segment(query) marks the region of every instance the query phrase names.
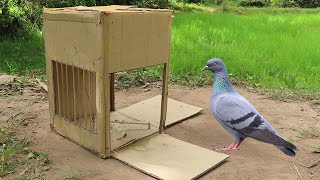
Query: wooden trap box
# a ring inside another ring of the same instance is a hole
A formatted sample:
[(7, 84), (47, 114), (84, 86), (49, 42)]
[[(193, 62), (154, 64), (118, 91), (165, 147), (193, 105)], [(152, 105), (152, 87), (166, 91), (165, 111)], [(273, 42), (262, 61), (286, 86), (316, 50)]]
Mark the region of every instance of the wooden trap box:
[(156, 65), (164, 65), (164, 77), (161, 120), (160, 130), (163, 131), (166, 111), (167, 97), (167, 76), (169, 72), (169, 57), (172, 11), (135, 8), (127, 6), (103, 6), (99, 7), (48, 8), (43, 10), (44, 24), (44, 31), (49, 97), (51, 119), (53, 128), (62, 135), (104, 157), (111, 156), (110, 123), (110, 110), (114, 111), (114, 77), (112, 73)]

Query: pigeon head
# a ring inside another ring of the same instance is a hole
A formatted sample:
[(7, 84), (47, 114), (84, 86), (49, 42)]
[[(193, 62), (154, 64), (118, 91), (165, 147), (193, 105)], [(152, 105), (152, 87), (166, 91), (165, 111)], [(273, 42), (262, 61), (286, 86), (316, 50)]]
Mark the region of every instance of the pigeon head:
[(208, 61), (206, 66), (202, 69), (202, 71), (209, 70), (213, 72), (214, 73), (219, 72), (225, 69), (225, 66), (222, 60), (218, 58), (214, 58)]

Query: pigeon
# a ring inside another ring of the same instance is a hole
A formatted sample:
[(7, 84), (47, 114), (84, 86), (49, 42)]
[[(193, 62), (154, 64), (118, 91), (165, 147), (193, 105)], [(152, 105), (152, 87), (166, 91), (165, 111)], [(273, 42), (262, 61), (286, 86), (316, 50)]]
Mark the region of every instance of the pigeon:
[(207, 65), (201, 70), (203, 71), (208, 70), (214, 73), (214, 83), (210, 97), (210, 110), (215, 118), (233, 137), (233, 141), (230, 146), (217, 149), (219, 151), (238, 150), (241, 143), (245, 138), (249, 137), (265, 143), (273, 144), (284, 153), (289, 156), (295, 156), (297, 149), (295, 145), (284, 139), (254, 107), (251, 103), (238, 93), (234, 87), (233, 87), (228, 75), (226, 68), (222, 60), (218, 58), (213, 58), (207, 62)]

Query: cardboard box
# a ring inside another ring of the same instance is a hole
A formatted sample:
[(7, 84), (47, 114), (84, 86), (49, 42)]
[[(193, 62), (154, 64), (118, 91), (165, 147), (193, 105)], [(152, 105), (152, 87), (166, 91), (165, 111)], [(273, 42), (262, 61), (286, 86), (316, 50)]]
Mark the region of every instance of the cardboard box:
[(164, 129), (167, 101), (167, 77), (169, 73), (169, 63), (172, 10), (167, 10), (135, 8), (128, 6), (101, 6), (98, 7), (44, 8), (43, 13), (46, 57), (50, 112), (53, 127), (58, 133), (88, 149), (99, 154), (103, 157), (109, 157), (111, 153), (110, 126), (110, 110), (114, 109), (113, 73), (156, 65), (164, 65), (164, 77), (160, 131)]

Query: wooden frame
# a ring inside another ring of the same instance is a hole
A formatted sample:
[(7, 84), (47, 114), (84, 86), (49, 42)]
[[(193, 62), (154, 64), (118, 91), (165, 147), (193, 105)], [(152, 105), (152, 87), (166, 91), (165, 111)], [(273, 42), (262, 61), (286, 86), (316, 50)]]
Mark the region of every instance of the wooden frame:
[[(49, 103), (51, 124), (55, 131), (67, 138), (105, 158), (111, 156), (110, 111), (115, 111), (115, 100), (114, 89), (115, 77), (114, 73), (134, 69), (158, 65), (164, 65), (160, 123), (159, 132), (164, 133), (166, 115), (168, 92), (169, 61), (171, 34), (171, 22), (172, 10), (137, 9), (127, 6), (102, 6), (100, 7), (89, 7), (78, 9), (76, 7), (55, 9), (44, 9), (44, 35), (46, 51), (46, 57)], [(67, 109), (62, 115), (56, 108)], [(93, 102), (94, 106), (87, 106), (88, 102)], [(54, 67), (58, 62), (61, 68)]]

